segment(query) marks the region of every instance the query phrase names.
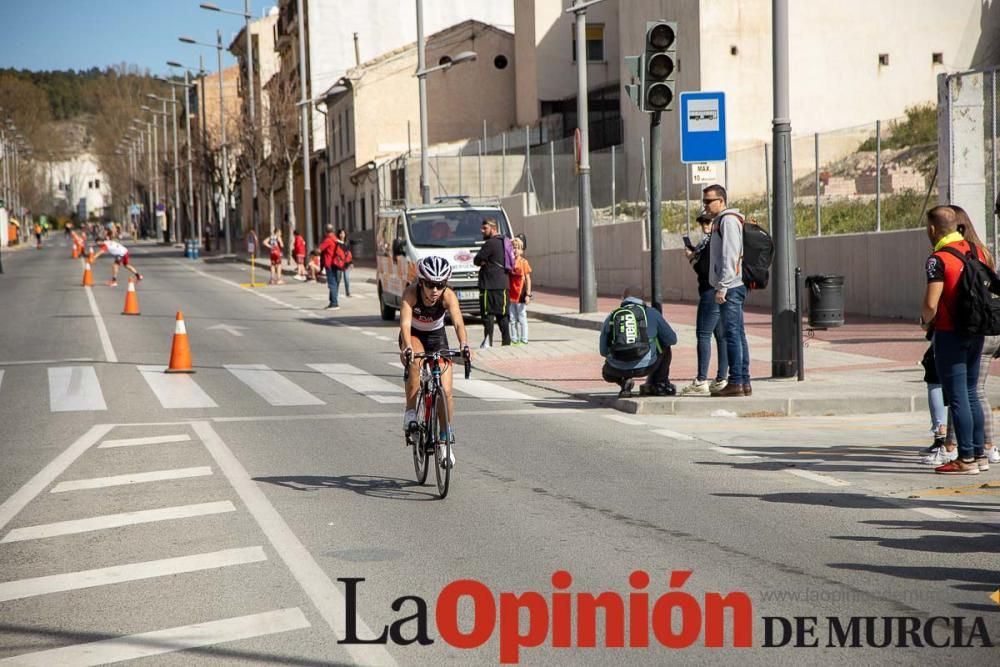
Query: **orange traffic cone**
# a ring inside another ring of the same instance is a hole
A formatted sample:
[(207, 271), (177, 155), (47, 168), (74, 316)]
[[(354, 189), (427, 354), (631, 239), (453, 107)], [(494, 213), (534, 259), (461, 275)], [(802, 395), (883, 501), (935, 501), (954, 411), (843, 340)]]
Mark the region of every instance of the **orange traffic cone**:
[(74, 242), (72, 253), (72, 259), (76, 259), (80, 257), (80, 252), (79, 245), (75, 243)]
[(126, 295), (124, 310), (122, 311), (122, 315), (140, 315), (139, 305), (135, 285), (134, 279), (130, 277), (129, 279), (128, 288)]
[(88, 248), (88, 252), (87, 259), (88, 263), (93, 263), (94, 261), (94, 253), (92, 247)]
[(93, 286), (93, 278), (92, 274), (91, 265), (89, 261), (85, 263), (85, 267), (82, 280), (82, 286)]
[(178, 311), (176, 316), (175, 331), (173, 338), (171, 354), (168, 367), (166, 373), (194, 373), (192, 366), (191, 355), (182, 312)]

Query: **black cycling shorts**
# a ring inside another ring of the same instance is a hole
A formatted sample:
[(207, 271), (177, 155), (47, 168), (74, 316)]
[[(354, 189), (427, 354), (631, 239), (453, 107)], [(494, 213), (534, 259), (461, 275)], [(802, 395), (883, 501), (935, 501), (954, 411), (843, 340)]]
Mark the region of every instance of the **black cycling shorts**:
[[(411, 337), (415, 338), (421, 342), (425, 352), (435, 352), (450, 348), (446, 329), (443, 327), (432, 331), (422, 331), (411, 328)], [(399, 343), (402, 347), (402, 336), (400, 332), (399, 339)]]

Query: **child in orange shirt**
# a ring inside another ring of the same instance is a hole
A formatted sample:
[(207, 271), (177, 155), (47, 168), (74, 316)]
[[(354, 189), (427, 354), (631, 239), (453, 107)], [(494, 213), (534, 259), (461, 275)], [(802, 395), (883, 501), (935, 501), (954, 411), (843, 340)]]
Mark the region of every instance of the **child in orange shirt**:
[(524, 243), (522, 239), (516, 237), (512, 242), (515, 254), (515, 262), (513, 270), (509, 273), (509, 285), (511, 341), (512, 345), (528, 345), (528, 324), (526, 312), (526, 307), (531, 298), (531, 267), (524, 255)]

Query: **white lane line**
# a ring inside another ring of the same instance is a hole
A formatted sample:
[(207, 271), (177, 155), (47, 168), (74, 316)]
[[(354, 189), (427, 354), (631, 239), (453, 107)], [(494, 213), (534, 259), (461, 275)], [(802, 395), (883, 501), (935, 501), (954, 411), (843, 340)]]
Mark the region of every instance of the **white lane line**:
[(51, 412), (84, 411), (93, 411), (108, 410), (94, 367), (90, 366), (69, 366), (47, 368), (50, 405)]
[(164, 576), (265, 561), (266, 557), (262, 547), (256, 546), (150, 561), (141, 562), (96, 569), (37, 577), (0, 583), (0, 602), (59, 592), (81, 589)]
[(628, 425), (641, 426), (646, 424), (643, 421), (622, 415), (612, 414), (604, 414), (603, 417), (609, 420)]
[[(460, 366), (456, 365), (456, 369), (453, 373), (453, 385), (455, 390), (481, 400), (490, 401), (535, 400), (535, 397), (507, 388), (493, 382), (476, 379), (470, 379), (466, 380)], [(387, 363), (394, 368), (404, 369), (399, 361)]]
[(912, 507), (911, 509), (916, 512), (935, 518), (944, 519), (960, 519), (964, 518), (963, 515), (948, 511), (935, 508), (923, 507)]
[(1, 369), (0, 370), (0, 388), (2, 388), (2, 383), (5, 371)]
[(184, 374), (165, 374), (165, 366), (138, 365), (137, 368), (148, 385), (164, 408), (171, 409), (196, 408), (211, 408), (218, 407), (217, 403), (206, 393), (202, 389), (190, 375)]
[(335, 363), (333, 364), (307, 364), (307, 366), (325, 375), (331, 379), (377, 402), (385, 404), (396, 403), (405, 403), (404, 391), (401, 381), (399, 386), (349, 364)]
[[(316, 608), (340, 641), (346, 637), (345, 600), (339, 589), (314, 559), (228, 447), (207, 422), (194, 422), (191, 427), (201, 439), (221, 470), (261, 528), (271, 544)], [(354, 664), (365, 665), (396, 665), (395, 661), (383, 645), (372, 644), (345, 644)], [(357, 636), (369, 638), (373, 636), (371, 629), (360, 616), (356, 616)]]
[(118, 359), (112, 345), (108, 332), (93, 295), (93, 291), (91, 287), (84, 287), (92, 314), (95, 320), (99, 336), (104, 352), (107, 361), (111, 363), (117, 363)]
[(845, 481), (810, 471), (797, 469), (785, 469), (784, 472), (824, 484), (830, 486), (837, 487), (850, 486), (850, 483)]
[(91, 362), (95, 360), (90, 357), (81, 357), (77, 358), (53, 359), (0, 362), (0, 366), (40, 365), (45, 364), (64, 363), (87, 362)]
[(233, 512), (235, 508), (229, 500), (205, 503), (161, 508), (151, 510), (137, 511), (43, 524), (15, 529), (9, 532), (0, 542), (4, 543), (75, 534), (131, 525)]
[(692, 436), (667, 429), (657, 429), (652, 431), (653, 433), (673, 439), (683, 441), (693, 441), (694, 439)]
[(91, 489), (168, 480), (172, 480), (211, 475), (213, 470), (207, 466), (180, 469), (164, 470), (120, 475), (69, 481), (59, 483), (52, 489), (50, 493), (58, 493), (70, 491)]
[(393, 342), (391, 341), (397, 340), (390, 337), (385, 336), (381, 335), (379, 335), (375, 337), (377, 340), (386, 341)]
[(146, 437), (115, 439), (105, 439), (97, 448), (109, 448), (155, 444), (163, 444), (179, 442), (187, 442), (191, 440), (190, 434), (178, 434), (176, 435), (152, 436)]
[(0, 661), (0, 665), (7, 664), (29, 667), (48, 667), (52, 665), (72, 665), (76, 667), (94, 666), (164, 654), (172, 652), (213, 645), (311, 627), (309, 622), (299, 608), (288, 608), (268, 612), (153, 631), (14, 656)]
[(719, 453), (732, 456), (746, 455), (750, 455), (756, 458), (761, 458), (760, 456), (754, 455), (748, 450), (722, 446), (714, 446), (709, 448)]
[(113, 429), (114, 425), (104, 424), (99, 424), (92, 427), (65, 450), (48, 464), (0, 506), (0, 530), (44, 489), (48, 486), (72, 464), (76, 459)]
[(245, 364), (239, 365), (229, 364), (223, 366), (234, 376), (249, 387), (272, 406), (293, 406), (324, 405), (324, 402), (277, 372), (262, 364)]
[(375, 332), (366, 330), (362, 330), (361, 333), (366, 336), (375, 337), (376, 337), (380, 335)]

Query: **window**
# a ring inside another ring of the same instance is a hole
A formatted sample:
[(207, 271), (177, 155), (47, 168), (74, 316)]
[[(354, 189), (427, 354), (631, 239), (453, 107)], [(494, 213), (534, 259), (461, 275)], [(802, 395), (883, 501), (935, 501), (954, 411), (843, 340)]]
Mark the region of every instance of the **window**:
[(932, 55), (932, 64), (943, 64), (943, 52), (933, 52)]
[(95, 189), (100, 189), (100, 181), (99, 179), (94, 181), (95, 185)]
[(363, 231), (366, 227), (366, 199), (362, 193), (360, 200), (360, 227)]
[[(604, 24), (588, 24), (586, 27), (586, 53), (588, 62), (602, 62), (605, 60), (604, 39)], [(572, 36), (572, 46), (573, 62), (576, 62), (576, 38), (575, 25), (571, 24)]]
[(880, 66), (889, 66), (889, 53), (880, 53), (878, 56), (878, 62)]

